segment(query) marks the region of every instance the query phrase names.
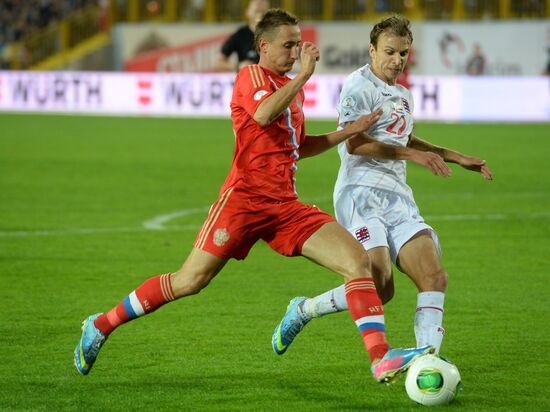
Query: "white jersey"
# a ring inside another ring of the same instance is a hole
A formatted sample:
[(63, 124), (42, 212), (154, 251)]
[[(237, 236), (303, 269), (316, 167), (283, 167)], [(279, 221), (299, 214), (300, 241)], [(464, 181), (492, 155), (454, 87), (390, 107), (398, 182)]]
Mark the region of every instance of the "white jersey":
[[(348, 75), (344, 83), (337, 108), (339, 115), (339, 127), (348, 122), (353, 121), (363, 115), (373, 112), (379, 108), (383, 108), (383, 113), (377, 123), (368, 130), (368, 135), (386, 144), (406, 146), (413, 129), (413, 102), (411, 93), (407, 89), (400, 85), (391, 86), (374, 75), (368, 64)], [(404, 195), (412, 200), (412, 191), (406, 183), (406, 160), (391, 160), (372, 158), (367, 156), (349, 154), (344, 141), (339, 145), (338, 150), (341, 160), (341, 164), (334, 192), (334, 199), (335, 205), (342, 191), (347, 187), (354, 186), (365, 186), (394, 192)]]

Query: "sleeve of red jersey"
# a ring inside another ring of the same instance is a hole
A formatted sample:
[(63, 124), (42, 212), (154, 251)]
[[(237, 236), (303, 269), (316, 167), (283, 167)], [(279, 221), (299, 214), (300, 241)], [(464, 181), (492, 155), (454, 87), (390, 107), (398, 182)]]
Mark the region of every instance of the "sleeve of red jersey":
[(237, 89), (239, 102), (238, 102), (251, 117), (253, 117), (256, 110), (260, 104), (267, 96), (271, 95), (274, 91), (271, 86), (270, 82), (265, 75), (259, 65), (249, 65), (240, 70), (234, 87)]

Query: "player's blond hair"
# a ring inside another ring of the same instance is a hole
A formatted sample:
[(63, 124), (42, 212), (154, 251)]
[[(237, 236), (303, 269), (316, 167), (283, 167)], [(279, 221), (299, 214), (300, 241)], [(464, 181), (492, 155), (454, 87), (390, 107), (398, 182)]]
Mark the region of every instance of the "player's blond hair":
[(376, 24), (373, 28), (370, 33), (370, 41), (374, 48), (376, 49), (379, 36), (384, 32), (387, 31), (393, 34), (403, 37), (408, 37), (412, 45), (413, 40), (413, 36), (410, 27), (410, 21), (406, 18), (397, 14), (382, 20)]
[(272, 8), (266, 12), (255, 28), (254, 37), (255, 46), (258, 53), (260, 52), (259, 47), (259, 42), (261, 38), (267, 38), (272, 41), (275, 31), (281, 26), (295, 26), (299, 24), (299, 19), (291, 13), (279, 8)]

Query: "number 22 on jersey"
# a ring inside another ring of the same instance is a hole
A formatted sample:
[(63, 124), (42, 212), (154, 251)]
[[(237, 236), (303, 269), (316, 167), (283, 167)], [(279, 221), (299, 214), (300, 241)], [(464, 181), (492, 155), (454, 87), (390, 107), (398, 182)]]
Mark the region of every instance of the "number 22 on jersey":
[(391, 116), (394, 121), (387, 127), (386, 131), (389, 133), (397, 135), (401, 135), (404, 131), (406, 129), (407, 123), (404, 115), (402, 115), (398, 114), (394, 112), (390, 114), (392, 115)]

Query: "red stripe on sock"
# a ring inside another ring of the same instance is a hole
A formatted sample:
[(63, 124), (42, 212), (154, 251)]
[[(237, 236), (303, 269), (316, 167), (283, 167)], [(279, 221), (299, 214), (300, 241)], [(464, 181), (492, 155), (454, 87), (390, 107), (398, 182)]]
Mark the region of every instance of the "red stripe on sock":
[(423, 306), (421, 307), (417, 307), (416, 312), (417, 310), (417, 312), (422, 310), (427, 309), (437, 310), (443, 313), (444, 312), (442, 308), (441, 307), (429, 306)]
[(166, 274), (161, 276), (161, 284), (163, 295), (166, 301), (171, 301), (175, 299), (172, 288), (171, 283), (171, 274)]

